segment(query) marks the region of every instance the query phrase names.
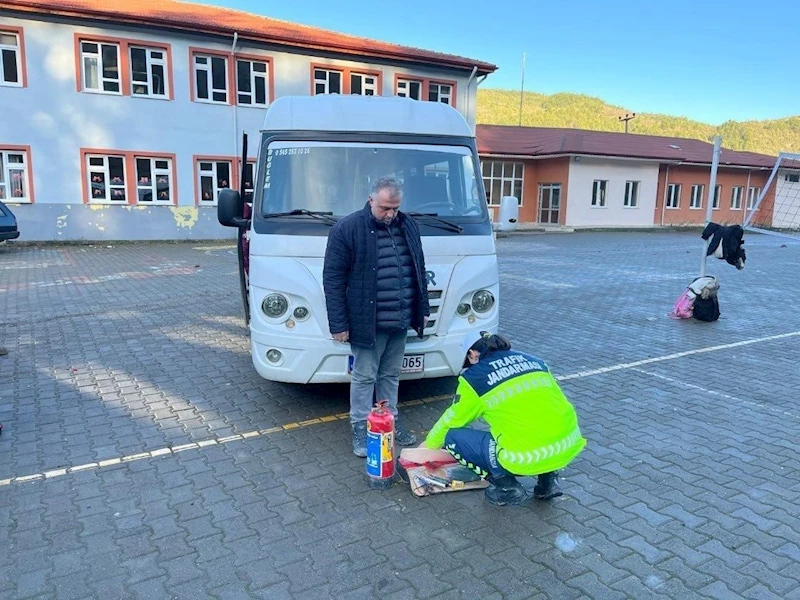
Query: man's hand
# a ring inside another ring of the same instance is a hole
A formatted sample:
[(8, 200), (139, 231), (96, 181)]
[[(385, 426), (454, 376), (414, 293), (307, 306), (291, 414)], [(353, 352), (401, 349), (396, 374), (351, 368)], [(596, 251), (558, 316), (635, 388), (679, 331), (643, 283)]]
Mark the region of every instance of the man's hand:
[(349, 331), (345, 331), (339, 333), (333, 334), (333, 339), (338, 342), (343, 343), (344, 343), (348, 342), (349, 338)]

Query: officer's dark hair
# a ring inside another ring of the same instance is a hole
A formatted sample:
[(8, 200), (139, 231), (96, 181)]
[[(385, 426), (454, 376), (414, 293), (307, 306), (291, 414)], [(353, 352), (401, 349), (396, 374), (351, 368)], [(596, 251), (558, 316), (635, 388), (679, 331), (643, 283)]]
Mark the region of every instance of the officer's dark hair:
[(481, 357), (496, 351), (506, 351), (511, 349), (511, 343), (507, 338), (499, 334), (492, 334), (488, 332), (481, 332), (482, 337), (473, 344), (470, 349), (479, 353)]

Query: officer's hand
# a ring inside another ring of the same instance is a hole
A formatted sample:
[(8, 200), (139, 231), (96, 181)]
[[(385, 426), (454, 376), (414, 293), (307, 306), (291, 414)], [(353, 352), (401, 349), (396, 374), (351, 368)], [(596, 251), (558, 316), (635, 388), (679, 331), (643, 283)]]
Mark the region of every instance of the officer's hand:
[(346, 331), (334, 334), (333, 335), (333, 339), (338, 342), (342, 343), (346, 343), (349, 339), (349, 331)]

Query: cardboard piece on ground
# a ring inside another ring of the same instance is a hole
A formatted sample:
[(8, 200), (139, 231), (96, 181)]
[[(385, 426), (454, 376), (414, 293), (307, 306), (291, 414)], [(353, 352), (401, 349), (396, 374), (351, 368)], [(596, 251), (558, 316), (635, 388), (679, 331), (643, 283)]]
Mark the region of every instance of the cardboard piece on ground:
[(447, 451), (422, 448), (406, 448), (401, 451), (399, 459), (400, 466), (405, 470), (413, 495), (420, 497), (447, 492), (486, 488), (489, 484), (470, 469), (460, 464)]

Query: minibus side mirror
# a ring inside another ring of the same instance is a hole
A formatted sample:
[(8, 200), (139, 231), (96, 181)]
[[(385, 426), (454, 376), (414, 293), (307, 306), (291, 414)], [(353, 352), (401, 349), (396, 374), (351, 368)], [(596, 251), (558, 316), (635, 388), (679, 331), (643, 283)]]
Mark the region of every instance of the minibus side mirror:
[(221, 225), (229, 227), (241, 227), (249, 225), (248, 219), (243, 219), (244, 203), (239, 191), (229, 188), (225, 188), (219, 191), (217, 210), (218, 220)]

